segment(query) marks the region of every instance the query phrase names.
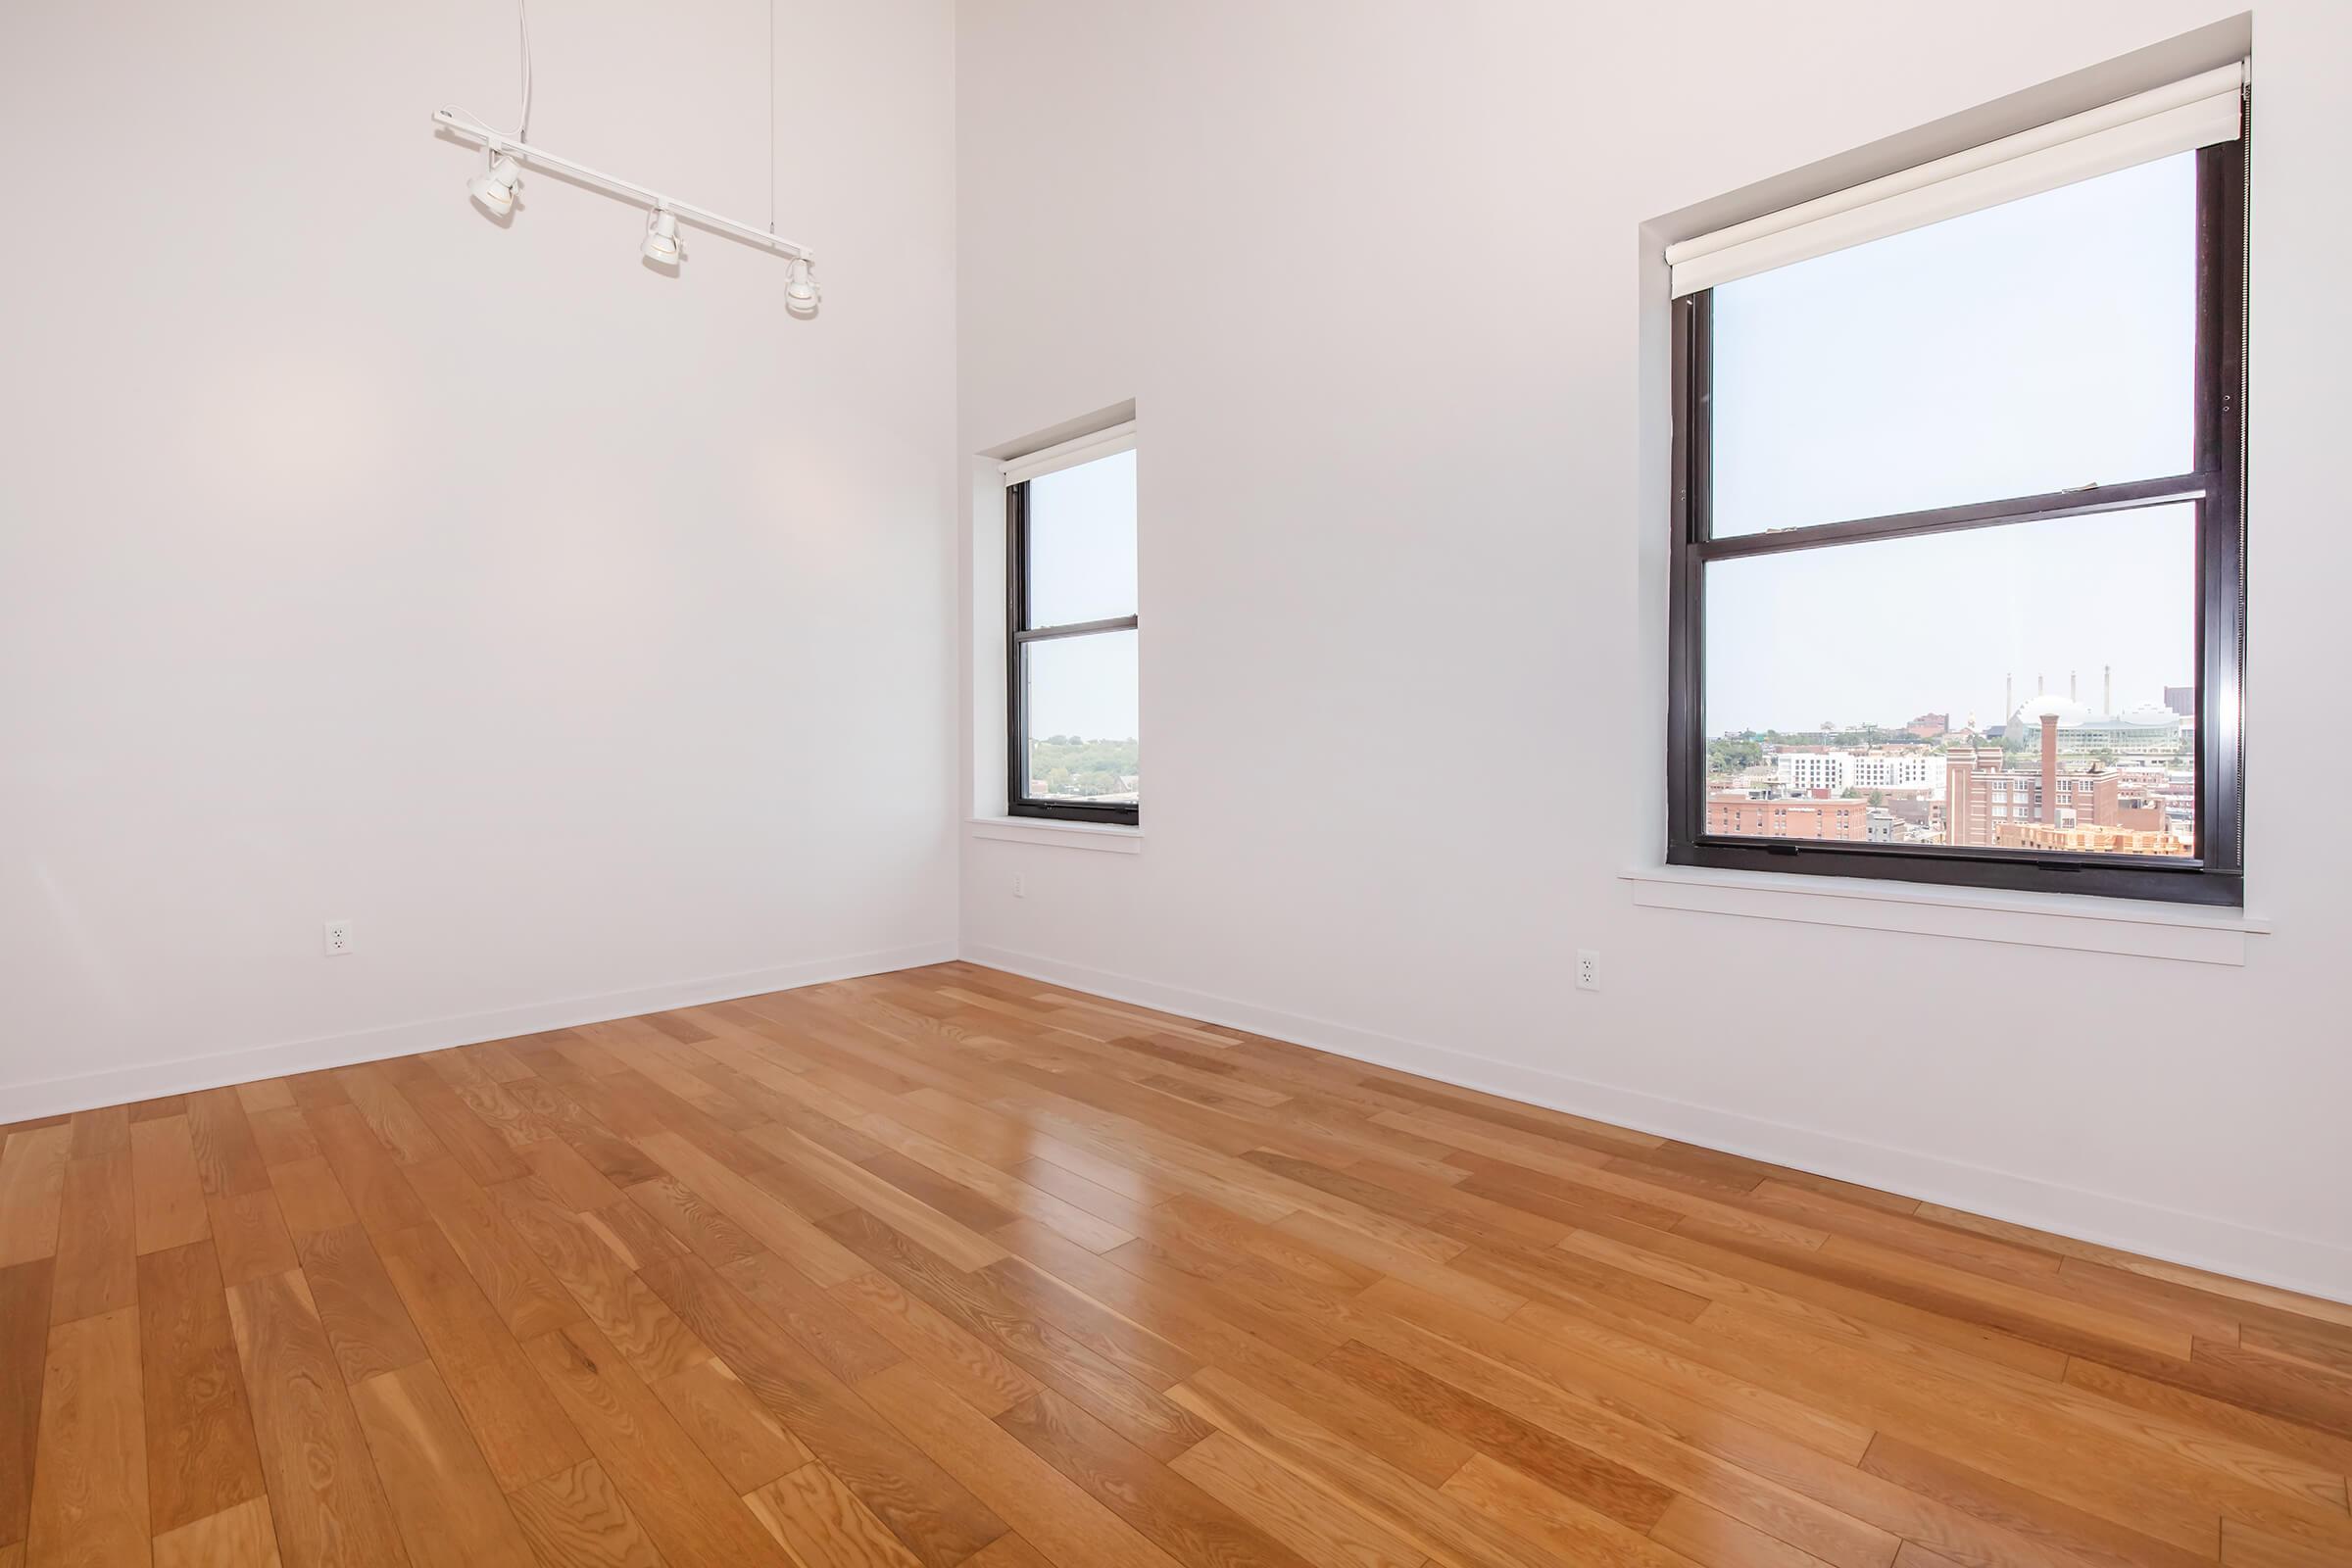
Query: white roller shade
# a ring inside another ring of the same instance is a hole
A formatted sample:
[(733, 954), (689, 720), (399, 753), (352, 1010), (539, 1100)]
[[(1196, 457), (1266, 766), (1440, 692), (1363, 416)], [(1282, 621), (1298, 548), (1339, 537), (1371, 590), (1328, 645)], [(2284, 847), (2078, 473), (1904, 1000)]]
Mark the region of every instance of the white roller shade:
[(2245, 68), (2241, 62), (1670, 246), (1666, 250), (1675, 297), (2195, 148), (2238, 137)]
[(1001, 465), (1004, 481), (1007, 486), (1133, 449), (1138, 445), (1136, 421), (1130, 420), (1008, 460)]

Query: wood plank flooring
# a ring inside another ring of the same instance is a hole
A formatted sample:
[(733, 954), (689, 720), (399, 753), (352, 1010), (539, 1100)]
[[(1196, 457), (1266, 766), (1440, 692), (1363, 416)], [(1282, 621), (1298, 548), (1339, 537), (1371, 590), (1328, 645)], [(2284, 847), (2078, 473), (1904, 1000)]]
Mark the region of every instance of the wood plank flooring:
[(0, 1565), (950, 1568), (1531, 1568), (1563, 1563), (1673, 1568), (2090, 1568), (2352, 1564), (2352, 1310), (957, 963), (15, 1125), (0, 1144)]

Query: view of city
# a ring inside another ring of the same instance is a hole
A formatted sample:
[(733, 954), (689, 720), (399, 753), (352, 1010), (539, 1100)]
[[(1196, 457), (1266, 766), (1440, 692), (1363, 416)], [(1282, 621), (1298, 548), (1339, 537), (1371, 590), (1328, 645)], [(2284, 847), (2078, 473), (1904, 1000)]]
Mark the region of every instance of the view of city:
[(2096, 710), (2076, 699), (2040, 692), (2012, 705), (2004, 720), (1981, 728), (1971, 714), (1955, 727), (1948, 712), (1927, 711), (1897, 725), (1823, 723), (1817, 731), (1732, 730), (1707, 741), (1706, 832), (1712, 835), (1900, 845), (1945, 845), (2163, 857), (2194, 855), (2195, 754), (2193, 686), (2167, 686), (2162, 701), (2116, 709), (2109, 697)]

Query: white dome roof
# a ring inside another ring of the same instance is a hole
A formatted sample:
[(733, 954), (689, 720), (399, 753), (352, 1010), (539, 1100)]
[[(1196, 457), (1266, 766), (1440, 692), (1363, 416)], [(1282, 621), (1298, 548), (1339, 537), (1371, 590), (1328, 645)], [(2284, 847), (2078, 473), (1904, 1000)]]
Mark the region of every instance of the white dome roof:
[(2081, 704), (2053, 694), (2044, 694), (2029, 700), (2020, 707), (2012, 721), (2028, 728), (2037, 728), (2043, 716), (2055, 716), (2062, 726), (2074, 726), (2089, 718), (2089, 710)]

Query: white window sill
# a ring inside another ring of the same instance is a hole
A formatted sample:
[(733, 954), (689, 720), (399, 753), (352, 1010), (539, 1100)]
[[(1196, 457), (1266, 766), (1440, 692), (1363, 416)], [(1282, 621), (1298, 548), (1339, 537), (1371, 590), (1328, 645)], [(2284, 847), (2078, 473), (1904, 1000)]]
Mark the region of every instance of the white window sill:
[(1143, 832), (1140, 828), (1107, 823), (1091, 823), (1028, 817), (996, 816), (967, 818), (967, 830), (972, 837), (1120, 854), (1139, 854), (1143, 846)]
[(2053, 894), (2011, 893), (1923, 884), (1655, 865), (1623, 872), (1637, 906), (2227, 965), (2244, 965), (2248, 939), (2270, 933), (2270, 921), (2231, 910), (2192, 906)]

